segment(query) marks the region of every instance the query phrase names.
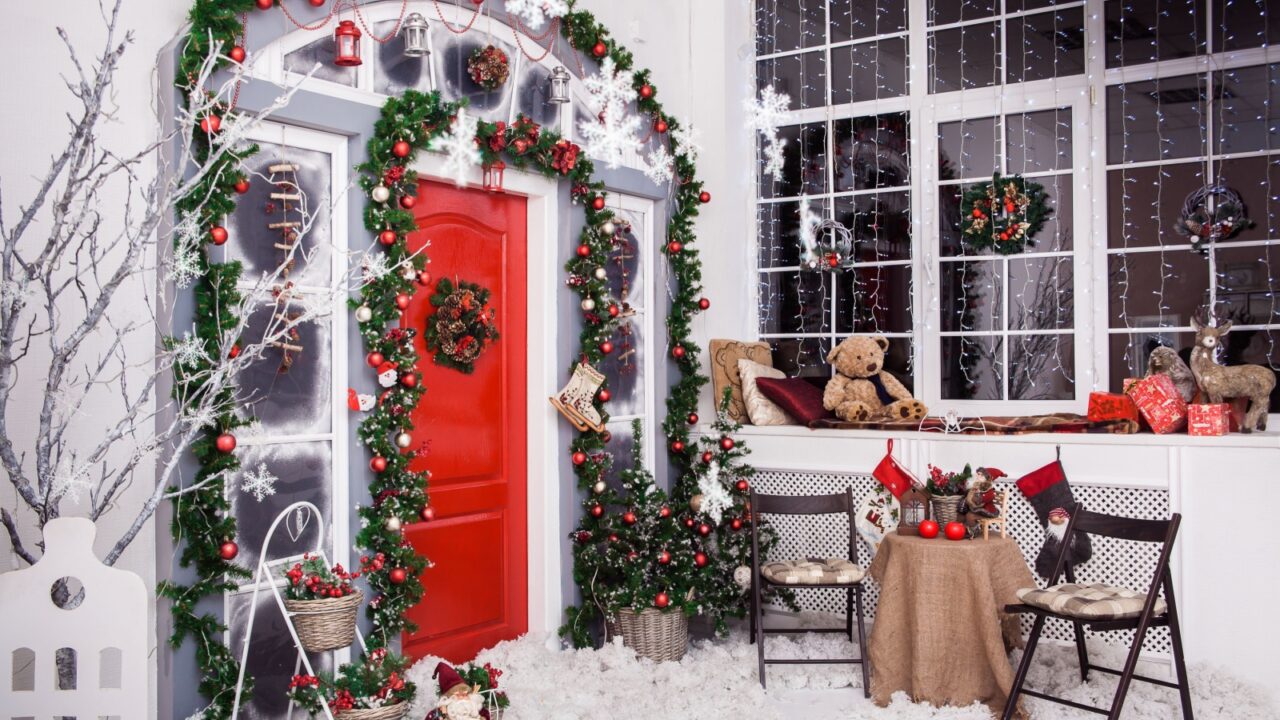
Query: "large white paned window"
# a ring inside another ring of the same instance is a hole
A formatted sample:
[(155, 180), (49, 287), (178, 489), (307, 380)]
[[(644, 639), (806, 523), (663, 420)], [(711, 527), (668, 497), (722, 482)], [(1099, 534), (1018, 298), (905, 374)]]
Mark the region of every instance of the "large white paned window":
[[(776, 365), (795, 375), (827, 376), (826, 351), (848, 335), (883, 334), (891, 341), (886, 366), (934, 409), (974, 413), (1079, 411), (1091, 389), (1119, 389), (1126, 377), (1143, 374), (1150, 350), (1164, 344), (1188, 354), (1192, 313), (1208, 305), (1235, 322), (1225, 361), (1280, 364), (1280, 309), (1277, 300), (1280, 242), (1275, 214), (1280, 153), (1273, 104), (1280, 53), (1270, 47), (1280, 34), (1270, 19), (1280, 0), (1154, 0), (1143, 3), (1103, 0), (756, 0), (756, 85), (788, 94), (791, 109), (779, 130), (786, 152), (781, 181), (761, 174), (757, 195), (758, 333), (774, 347)], [(1052, 215), (1025, 252), (1008, 256), (968, 248), (959, 229), (962, 193), (996, 173), (1017, 174), (1044, 187)], [(1240, 195), (1254, 226), (1199, 253), (1174, 228), (1189, 193), (1215, 182)], [(836, 220), (853, 232), (852, 268), (835, 274), (801, 267), (800, 225), (805, 212)]]

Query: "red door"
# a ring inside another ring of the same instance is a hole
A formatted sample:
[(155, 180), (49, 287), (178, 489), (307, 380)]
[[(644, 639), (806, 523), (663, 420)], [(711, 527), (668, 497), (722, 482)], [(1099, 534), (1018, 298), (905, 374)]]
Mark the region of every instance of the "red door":
[(522, 198), (425, 181), (420, 184), (416, 216), (418, 231), (407, 238), (411, 250), (426, 247), (432, 279), (447, 277), (475, 283), (490, 290), (500, 338), (478, 358), (472, 375), (435, 364), (424, 345), (421, 334), (430, 311), (434, 284), (416, 293), (403, 324), (419, 331), (417, 346), (426, 394), (413, 414), (415, 446), (427, 440), (428, 450), (413, 468), (431, 471), (429, 491), (436, 518), (409, 526), (406, 535), (415, 548), (435, 564), (424, 573), (425, 596), (409, 613), (419, 632), (403, 636), (403, 652), (414, 659), (431, 654), (459, 664), (473, 658), (480, 650), (527, 632), (526, 442), (526, 201)]

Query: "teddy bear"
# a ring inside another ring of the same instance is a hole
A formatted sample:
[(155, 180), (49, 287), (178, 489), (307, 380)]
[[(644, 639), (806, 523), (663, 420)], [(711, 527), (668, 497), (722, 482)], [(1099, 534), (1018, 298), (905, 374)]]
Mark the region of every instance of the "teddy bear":
[(883, 370), (885, 352), (889, 346), (888, 339), (879, 335), (848, 337), (831, 350), (826, 358), (838, 372), (827, 384), (823, 397), (823, 406), (845, 421), (893, 420), (922, 419), (927, 415), (927, 407), (917, 399), (891, 374)]

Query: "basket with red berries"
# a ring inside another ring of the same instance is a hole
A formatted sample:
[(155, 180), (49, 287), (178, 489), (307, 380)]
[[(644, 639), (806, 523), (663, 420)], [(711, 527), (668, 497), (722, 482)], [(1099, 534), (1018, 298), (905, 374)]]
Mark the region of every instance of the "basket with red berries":
[(399, 720), (407, 711), (416, 691), (415, 685), (404, 677), (408, 661), (381, 648), (370, 652), (363, 662), (343, 665), (335, 676), (294, 675), (288, 690), (288, 697), (312, 715), (323, 713), (326, 706), (336, 720)]
[(362, 601), (362, 592), (352, 584), (361, 572), (348, 573), (340, 564), (328, 569), (319, 557), (307, 555), (284, 573), (287, 582), (285, 586), (285, 606), (290, 615), (303, 648), (309, 652), (322, 652), (348, 647), (354, 641), (357, 611)]

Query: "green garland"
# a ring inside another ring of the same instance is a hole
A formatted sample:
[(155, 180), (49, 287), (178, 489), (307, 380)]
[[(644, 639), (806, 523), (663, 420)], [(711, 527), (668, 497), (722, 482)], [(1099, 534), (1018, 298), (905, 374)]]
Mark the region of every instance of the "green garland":
[(424, 337), (428, 349), (434, 351), (433, 359), (436, 364), (470, 374), (474, 371), (474, 365), (480, 354), (500, 337), (496, 327), (496, 311), (488, 305), (490, 291), (473, 283), (459, 281), (456, 285), (447, 278), (441, 278), (431, 298), (432, 305), (436, 308), (426, 321)]
[(961, 205), (961, 230), (964, 240), (973, 251), (991, 249), (1002, 255), (1020, 254), (1029, 245), (1034, 245), (1033, 236), (1040, 231), (1052, 210), (1047, 205), (1047, 196), (1042, 185), (1026, 180), (1019, 175), (1002, 176), (995, 172), (991, 181), (975, 184), (963, 193)]

